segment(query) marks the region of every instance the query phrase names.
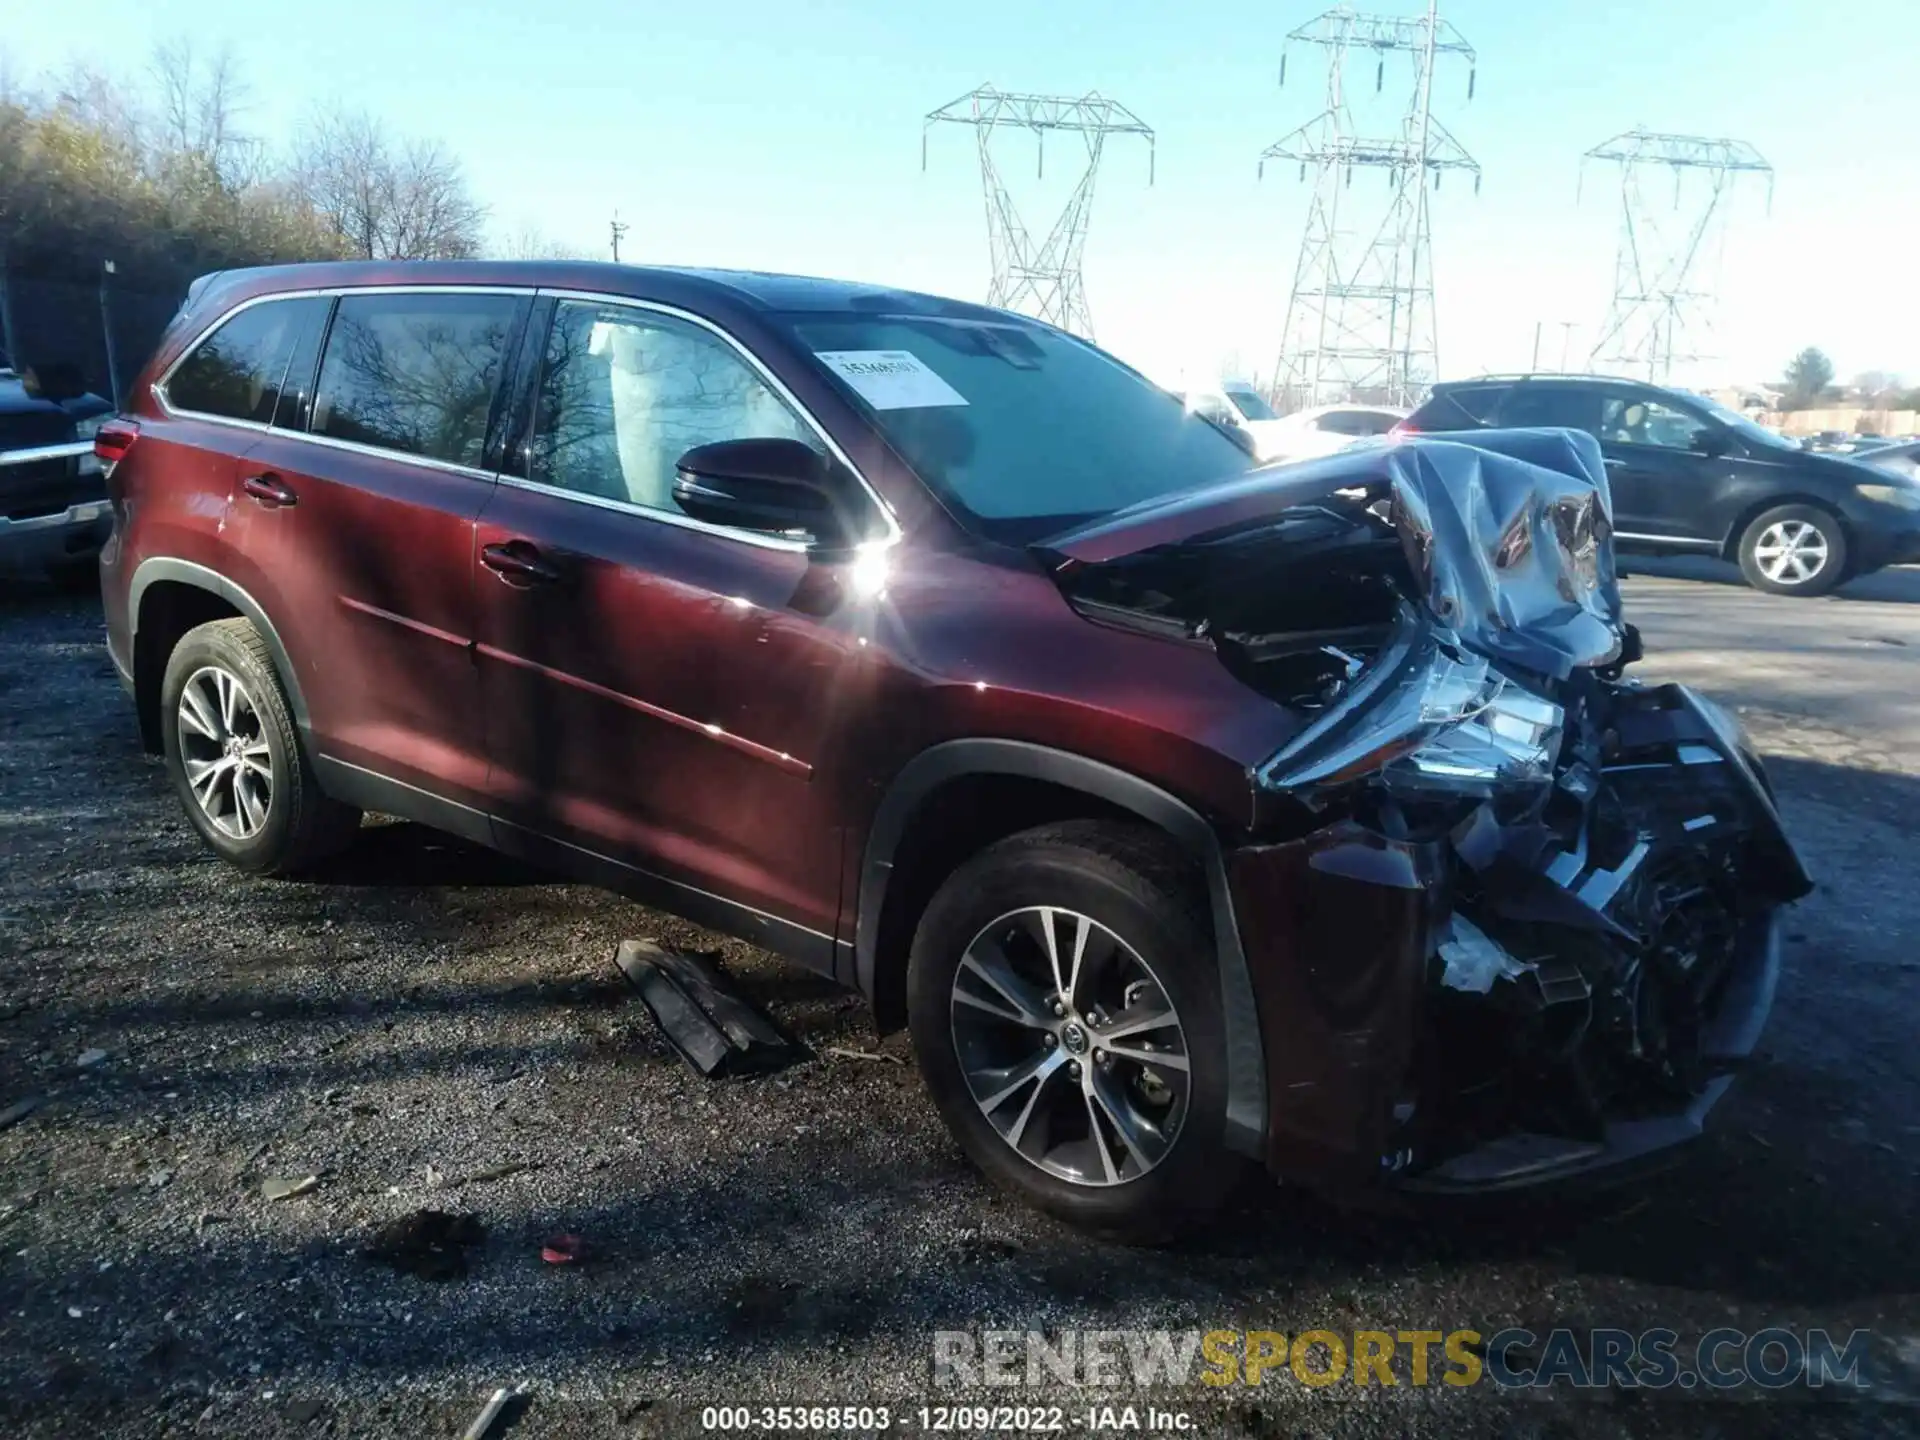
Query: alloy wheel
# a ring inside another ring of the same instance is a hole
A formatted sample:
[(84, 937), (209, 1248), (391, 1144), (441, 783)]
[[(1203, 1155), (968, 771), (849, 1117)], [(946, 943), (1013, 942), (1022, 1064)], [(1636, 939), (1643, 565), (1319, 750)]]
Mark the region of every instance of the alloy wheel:
[(1761, 572), (1772, 582), (1786, 586), (1804, 584), (1820, 574), (1828, 564), (1829, 550), (1827, 539), (1815, 524), (1801, 520), (1782, 520), (1771, 525), (1761, 534), (1754, 547), (1754, 559)]
[(1037, 1168), (1076, 1185), (1110, 1186), (1135, 1180), (1155, 1167), (1172, 1149), (1187, 1114), (1190, 1080), (1187, 1045), (1177, 1012), (1158, 978), (1137, 952), (1104, 924), (1068, 908), (1030, 907), (1005, 914), (984, 927), (965, 950), (951, 985), (953, 1043), (972, 1099), (1004, 1142)]
[(218, 832), (234, 840), (249, 840), (264, 827), (271, 808), (274, 781), (271, 754), (259, 712), (241, 679), (219, 666), (203, 666), (189, 677), (181, 692), (177, 715), (177, 732), (182, 769), (194, 800)]

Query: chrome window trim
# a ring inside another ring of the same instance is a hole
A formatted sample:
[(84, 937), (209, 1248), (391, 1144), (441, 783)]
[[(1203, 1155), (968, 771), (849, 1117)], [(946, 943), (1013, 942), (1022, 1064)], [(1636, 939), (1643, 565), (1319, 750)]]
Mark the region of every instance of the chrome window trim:
[[(853, 475), (885, 523), (886, 534), (869, 543), (885, 547), (898, 542), (904, 534), (890, 505), (813, 414), (751, 349), (711, 319), (663, 302), (596, 292), (542, 287), (536, 292), (542, 297), (634, 309), (668, 316), (710, 333), (737, 354), (821, 441), (831, 455)], [(606, 500), (606, 505), (635, 514), (775, 548), (807, 549), (808, 543), (765, 536), (757, 532), (718, 526), (666, 511)], [(598, 499), (524, 480), (529, 487), (584, 500)], [(504, 483), (516, 480), (503, 470), (499, 478)]]
[(500, 485), (574, 502), (619, 514), (655, 521), (765, 548), (800, 553), (810, 550), (810, 541), (718, 525), (687, 516), (533, 481), (512, 475), (503, 470), (498, 476), (486, 475)]
[[(387, 284), (371, 286), (334, 286), (270, 292), (250, 297), (222, 312), (199, 331), (151, 387), (154, 398), (167, 418), (187, 417), (261, 431), (273, 428), (270, 424), (175, 407), (166, 390), (177, 369), (222, 325), (246, 310), (262, 304), (310, 298), (333, 298), (363, 294), (408, 294), (463, 293), (533, 296), (535, 287), (523, 286), (423, 284)], [(311, 436), (311, 432), (287, 430), (283, 433)], [(381, 452), (415, 460), (401, 452)]]
[(890, 547), (904, 534), (890, 505), (813, 414), (751, 349), (720, 325), (706, 317), (667, 303), (602, 292), (522, 286), (441, 284), (384, 284), (371, 286), (330, 286), (271, 292), (253, 296), (224, 311), (197, 332), (151, 388), (157, 404), (167, 418), (191, 418), (261, 433), (273, 432), (354, 453), (423, 466), (656, 521), (769, 549), (805, 553), (810, 542), (704, 522), (689, 516), (564, 489), (512, 475), (504, 466), (498, 474), (428, 457), (339, 439), (307, 430), (274, 427), (269, 423), (174, 407), (166, 390), (175, 372), (217, 329), (248, 308), (275, 301), (385, 294), (491, 294), (549, 298), (646, 311), (682, 321), (719, 338), (816, 434), (829, 453), (852, 473), (883, 520), (887, 534), (870, 543)]

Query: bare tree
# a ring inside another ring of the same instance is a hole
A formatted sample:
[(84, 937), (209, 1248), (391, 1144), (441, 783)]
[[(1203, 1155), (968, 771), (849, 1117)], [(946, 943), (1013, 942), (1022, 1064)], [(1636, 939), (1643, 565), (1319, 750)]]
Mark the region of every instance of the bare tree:
[(296, 165), (298, 183), (311, 205), (364, 259), (463, 259), (478, 254), (486, 210), (471, 197), (459, 161), (437, 141), (394, 142), (373, 118), (363, 113), (329, 112), (311, 119), (299, 144)]
[(151, 67), (158, 95), (159, 148), (171, 159), (195, 164), (231, 191), (259, 182), (264, 173), (263, 149), (257, 141), (241, 132), (240, 119), (246, 108), (248, 89), (230, 50), (224, 48), (209, 60), (200, 59), (189, 40), (181, 40), (156, 47)]
[(1890, 398), (1890, 394), (1900, 389), (1900, 379), (1897, 375), (1881, 370), (1868, 370), (1855, 376), (1853, 384), (1864, 402), (1873, 403), (1884, 398)]
[(503, 235), (487, 247), (490, 258), (513, 260), (574, 260), (597, 259), (598, 255), (588, 253), (585, 249), (556, 240), (535, 225), (525, 224)]

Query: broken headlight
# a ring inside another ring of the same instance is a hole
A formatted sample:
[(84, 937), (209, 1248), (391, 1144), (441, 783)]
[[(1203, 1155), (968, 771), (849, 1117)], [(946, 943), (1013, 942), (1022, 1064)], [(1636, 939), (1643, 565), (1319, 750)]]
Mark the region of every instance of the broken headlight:
[(1397, 641), (1307, 728), (1260, 769), (1259, 778), (1269, 788), (1289, 790), (1340, 783), (1375, 775), (1395, 790), (1486, 796), (1505, 786), (1550, 783), (1559, 751), (1564, 717), (1561, 707), (1494, 669), (1485, 658), (1429, 636)]

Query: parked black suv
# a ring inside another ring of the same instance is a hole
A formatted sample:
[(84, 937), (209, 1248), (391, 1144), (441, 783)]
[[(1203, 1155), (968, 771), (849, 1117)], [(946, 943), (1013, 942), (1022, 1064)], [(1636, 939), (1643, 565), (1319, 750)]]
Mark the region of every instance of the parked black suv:
[(45, 569), (59, 581), (97, 585), (97, 557), (111, 529), (111, 515), (100, 465), (94, 453), (94, 436), (113, 406), (101, 397), (86, 392), (80, 373), (73, 366), (49, 365), (17, 375), (0, 348), (0, 571)]
[(1550, 374), (1489, 376), (1434, 385), (1427, 399), (1399, 428), (1400, 433), (1550, 427), (1584, 430), (1599, 440), (1609, 475), (1617, 540), (1623, 548), (1708, 552), (1738, 563), (1750, 585), (1779, 594), (1816, 595), (1882, 566), (1920, 560), (1920, 484), (1839, 456), (1811, 453), (1729, 409), (1695, 394), (1617, 378)]

